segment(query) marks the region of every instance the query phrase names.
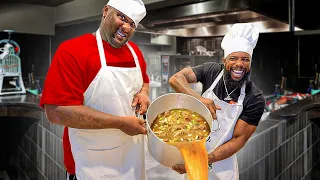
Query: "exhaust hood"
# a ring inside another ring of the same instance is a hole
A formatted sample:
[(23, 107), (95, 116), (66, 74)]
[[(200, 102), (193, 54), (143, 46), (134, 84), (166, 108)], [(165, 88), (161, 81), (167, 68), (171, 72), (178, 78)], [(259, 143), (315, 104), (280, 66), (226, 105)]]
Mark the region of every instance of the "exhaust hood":
[[(190, 0), (186, 1), (169, 0), (165, 0), (147, 5), (148, 14), (147, 15), (138, 26), (137, 31), (146, 33), (170, 35), (184, 37), (204, 37), (221, 36), (225, 35), (234, 23), (247, 22), (251, 22), (257, 26), (261, 33), (268, 32), (283, 32), (290, 31), (290, 28), (295, 31), (303, 30), (303, 27), (298, 25), (294, 26), (293, 21), (289, 22), (289, 19), (295, 16), (290, 17), (290, 11), (294, 13), (294, 8), (288, 7), (289, 2), (294, 0), (241, 0), (225, 0), (195, 1)], [(188, 3), (184, 5), (182, 2)]]

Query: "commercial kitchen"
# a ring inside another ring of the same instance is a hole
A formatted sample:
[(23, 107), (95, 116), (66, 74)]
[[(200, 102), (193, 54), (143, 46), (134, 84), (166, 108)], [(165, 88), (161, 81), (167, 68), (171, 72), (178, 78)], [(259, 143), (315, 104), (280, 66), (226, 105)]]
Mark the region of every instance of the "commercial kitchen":
[[(222, 63), (223, 55), (221, 44), (223, 37), (230, 29), (232, 24), (250, 22), (260, 30), (259, 39), (252, 58), (252, 72), (250, 78), (263, 92), (266, 102), (264, 112), (256, 130), (244, 147), (237, 154), (240, 180), (313, 180), (320, 179), (320, 57), (319, 53), (320, 27), (316, 1), (289, 0), (285, 1), (273, 0), (185, 0), (181, 1), (167, 0), (144, 0), (148, 15), (140, 22), (131, 40), (138, 45), (146, 61), (150, 85), (149, 97), (151, 102), (163, 95), (175, 92), (169, 83), (169, 78), (183, 68), (196, 66), (208, 62)], [(63, 127), (49, 122), (43, 109), (39, 105), (42, 90), (52, 58), (59, 45), (64, 41), (83, 34), (95, 32), (99, 26), (101, 18), (101, 10), (108, 0), (5, 0), (0, 2), (0, 135), (2, 143), (0, 153), (0, 180), (63, 180), (66, 175), (63, 159), (62, 139)], [(146, 173), (149, 180), (172, 180), (181, 179), (181, 175), (156, 161), (150, 154), (146, 145)], [(192, 89), (201, 95), (202, 83), (192, 84)]]

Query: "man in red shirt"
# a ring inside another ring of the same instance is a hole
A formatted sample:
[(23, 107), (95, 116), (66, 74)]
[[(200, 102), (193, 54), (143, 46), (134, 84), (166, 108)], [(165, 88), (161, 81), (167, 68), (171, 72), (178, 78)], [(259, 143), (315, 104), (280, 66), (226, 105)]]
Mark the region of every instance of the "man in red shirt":
[(149, 87), (149, 79), (146, 73), (146, 64), (139, 48), (129, 40), (132, 36), (138, 24), (146, 16), (146, 10), (142, 0), (111, 0), (103, 7), (103, 14), (100, 26), (97, 32), (80, 36), (62, 43), (58, 48), (49, 69), (46, 79), (40, 104), (44, 108), (48, 119), (51, 123), (65, 126), (63, 138), (64, 158), (68, 179), (92, 179), (96, 180), (103, 179), (128, 179), (145, 180), (144, 149), (143, 134), (146, 134), (145, 124), (143, 120), (137, 117), (136, 115), (145, 113), (150, 103), (148, 95)]

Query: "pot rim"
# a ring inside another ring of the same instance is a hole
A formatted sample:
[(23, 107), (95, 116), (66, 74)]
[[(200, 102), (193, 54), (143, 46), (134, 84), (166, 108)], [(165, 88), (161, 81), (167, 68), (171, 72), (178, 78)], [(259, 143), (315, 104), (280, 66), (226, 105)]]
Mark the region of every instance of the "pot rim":
[[(199, 99), (195, 98), (195, 97), (188, 94), (180, 93), (167, 93), (169, 94), (165, 94), (158, 97), (154, 100), (152, 102), (149, 106), (150, 108), (152, 104), (159, 99), (165, 96), (177, 94), (180, 95), (188, 96), (194, 99), (199, 102), (205, 107), (207, 112), (210, 114), (211, 114), (210, 110), (206, 107), (206, 105), (202, 103)], [(147, 130), (151, 132), (160, 142), (166, 146), (171, 147), (169, 148), (177, 149), (176, 147), (165, 142), (159, 139), (154, 133), (151, 129), (151, 126), (148, 121), (148, 115), (149, 109), (148, 107), (146, 114), (146, 121), (145, 119), (147, 126)], [(206, 138), (207, 139), (210, 135), (212, 132), (216, 132), (216, 131), (220, 130), (220, 124), (217, 119), (215, 120), (212, 118), (211, 117), (212, 121), (217, 121), (218, 125), (218, 128), (216, 130), (212, 130), (212, 126), (210, 129), (211, 130), (209, 134)], [(208, 124), (208, 120), (206, 118), (206, 120)], [(148, 134), (147, 132), (147, 136), (149, 136)]]

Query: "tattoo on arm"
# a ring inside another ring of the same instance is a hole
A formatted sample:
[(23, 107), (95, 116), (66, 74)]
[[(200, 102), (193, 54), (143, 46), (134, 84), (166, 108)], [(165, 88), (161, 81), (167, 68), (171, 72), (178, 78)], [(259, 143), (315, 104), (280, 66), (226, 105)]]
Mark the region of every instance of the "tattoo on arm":
[(188, 83), (196, 83), (197, 81), (197, 80), (196, 76), (191, 68), (186, 68), (181, 71), (184, 76), (186, 79)]
[(232, 148), (230, 148), (229, 149), (228, 144), (225, 144), (217, 148), (214, 152), (209, 155), (209, 162), (211, 163), (219, 161), (227, 158), (231, 156), (236, 152), (232, 151)]
[(191, 73), (189, 73), (185, 75), (186, 78), (188, 82), (196, 82), (197, 80), (195, 75)]
[(196, 83), (197, 81), (196, 76), (192, 70), (191, 68), (185, 68), (172, 76), (169, 80), (169, 82), (172, 88), (177, 92), (188, 94), (197, 98), (201, 98), (201, 95), (197, 94), (190, 86), (190, 83)]

